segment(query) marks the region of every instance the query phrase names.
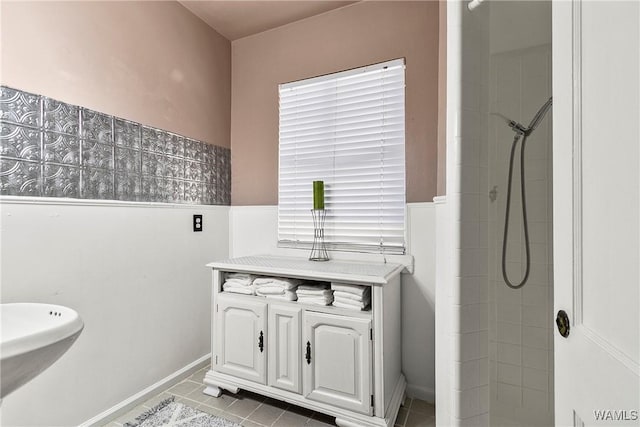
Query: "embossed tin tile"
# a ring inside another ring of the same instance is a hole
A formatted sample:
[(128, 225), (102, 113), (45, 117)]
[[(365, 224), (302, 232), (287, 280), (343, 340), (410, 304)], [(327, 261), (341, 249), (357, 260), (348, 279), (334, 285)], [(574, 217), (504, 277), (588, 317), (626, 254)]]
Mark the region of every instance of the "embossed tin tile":
[(165, 186), (163, 178), (154, 176), (142, 176), (142, 200), (149, 202), (166, 202), (166, 197)]
[(165, 187), (166, 201), (172, 203), (180, 203), (184, 202), (184, 195), (185, 183), (183, 180), (175, 179), (165, 179), (164, 181)]
[(165, 153), (166, 136), (166, 132), (158, 129), (145, 126), (142, 126), (142, 148), (147, 151), (150, 151), (158, 153)]
[(168, 178), (180, 179), (184, 178), (185, 172), (185, 161), (183, 158), (166, 156), (165, 159), (165, 163), (164, 176)]
[(198, 181), (202, 181), (202, 171), (203, 163), (186, 160), (185, 163), (185, 177), (187, 180)]
[(203, 186), (203, 196), (202, 200), (203, 204), (213, 205), (218, 203), (217, 202), (216, 198), (217, 196), (217, 190), (215, 185), (213, 185), (205, 183)]
[(37, 162), (32, 162), (13, 159), (0, 158), (0, 195), (31, 196), (41, 196), (41, 165)]
[(187, 181), (185, 183), (185, 202), (194, 204), (198, 204), (202, 203), (203, 195), (203, 190), (204, 184), (199, 182)]
[(216, 168), (215, 167), (216, 157), (216, 146), (210, 144), (204, 143), (202, 143), (203, 162), (207, 164), (212, 169)]
[(190, 160), (197, 161), (203, 161), (203, 146), (204, 144), (199, 141), (187, 138), (185, 140), (185, 158)]
[(36, 127), (41, 126), (40, 101), (40, 97), (33, 94), (17, 90), (4, 86), (0, 86), (0, 120)]
[(48, 197), (59, 197), (80, 198), (80, 168), (72, 166), (51, 164), (45, 164), (44, 169), (44, 187), (43, 196)]
[(43, 100), (44, 115), (43, 122), (43, 126), (45, 130), (74, 135), (78, 135), (79, 125), (79, 107), (49, 98), (44, 97)]
[(82, 198), (89, 199), (114, 200), (114, 174), (112, 170), (86, 168), (82, 168)]
[(184, 147), (184, 138), (178, 135), (167, 133), (165, 140), (165, 153), (172, 156), (184, 157), (185, 150)]
[(80, 144), (79, 139), (75, 136), (50, 132), (44, 132), (44, 159), (46, 163), (50, 162), (62, 164), (66, 164), (80, 166)]
[(105, 144), (109, 144), (113, 143), (112, 134), (112, 123), (113, 117), (111, 116), (87, 109), (81, 109), (82, 125), (82, 138), (98, 142)]
[(0, 125), (0, 155), (24, 160), (31, 160), (36, 161), (41, 158), (40, 135), (40, 131), (29, 128), (2, 122)]
[(161, 154), (142, 151), (142, 174), (150, 176), (164, 176), (165, 161), (165, 157)]
[(127, 148), (120, 146), (115, 146), (115, 166), (116, 172), (133, 173), (137, 174), (141, 174), (141, 153), (137, 149), (133, 149)]
[(124, 201), (142, 201), (142, 176), (138, 174), (116, 173), (115, 178), (115, 184), (116, 182), (115, 191), (116, 199)]
[(115, 144), (132, 148), (140, 148), (141, 144), (141, 126), (137, 123), (118, 118), (114, 118), (114, 136)]
[(113, 146), (87, 140), (82, 140), (82, 158), (83, 166), (94, 168), (114, 169)]

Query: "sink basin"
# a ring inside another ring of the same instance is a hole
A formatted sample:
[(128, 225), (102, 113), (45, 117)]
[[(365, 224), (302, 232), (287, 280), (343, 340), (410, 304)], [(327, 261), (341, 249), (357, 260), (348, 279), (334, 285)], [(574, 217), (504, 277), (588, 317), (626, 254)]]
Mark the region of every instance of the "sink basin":
[(69, 308), (50, 304), (28, 303), (12, 303), (8, 304), (0, 304), (0, 370), (1, 374), (0, 389), (0, 400), (38, 375), (62, 356), (74, 342), (82, 331), (84, 324), (77, 312)]

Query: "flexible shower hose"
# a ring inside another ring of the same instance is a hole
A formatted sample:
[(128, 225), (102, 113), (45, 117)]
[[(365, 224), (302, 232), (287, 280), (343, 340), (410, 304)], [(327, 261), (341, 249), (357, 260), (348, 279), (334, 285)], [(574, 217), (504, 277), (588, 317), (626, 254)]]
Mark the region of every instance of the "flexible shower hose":
[[(525, 185), (525, 147), (527, 135), (519, 132), (517, 132), (514, 138), (511, 150), (508, 177), (508, 184), (503, 238), (502, 255), (502, 272), (503, 278), (507, 286), (513, 289), (518, 289), (524, 286), (528, 279), (530, 271), (530, 248), (528, 228), (527, 215)], [(512, 186), (513, 165), (517, 143), (522, 135), (522, 141), (520, 153), (520, 174), (522, 202), (522, 216), (525, 241), (526, 265), (524, 276), (518, 284), (513, 284), (509, 279), (506, 269), (506, 255), (509, 226), (510, 209)]]

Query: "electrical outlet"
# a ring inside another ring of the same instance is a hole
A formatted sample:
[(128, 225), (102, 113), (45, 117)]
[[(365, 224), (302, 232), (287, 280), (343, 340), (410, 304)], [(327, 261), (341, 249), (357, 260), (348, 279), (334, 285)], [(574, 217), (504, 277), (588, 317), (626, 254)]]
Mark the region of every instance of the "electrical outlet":
[(193, 217), (193, 231), (196, 232), (201, 232), (203, 229), (203, 218), (201, 214), (194, 214)]

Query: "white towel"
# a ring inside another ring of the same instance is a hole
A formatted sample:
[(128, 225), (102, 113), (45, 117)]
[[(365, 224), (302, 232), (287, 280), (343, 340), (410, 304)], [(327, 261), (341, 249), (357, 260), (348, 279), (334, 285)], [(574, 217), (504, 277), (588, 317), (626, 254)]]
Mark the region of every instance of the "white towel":
[(236, 279), (240, 280), (253, 281), (256, 277), (257, 276), (251, 274), (245, 273), (226, 273), (225, 275), (225, 279)]
[(236, 293), (248, 295), (253, 295), (255, 294), (254, 289), (250, 286), (242, 286), (226, 283), (223, 286), (223, 290), (226, 292)]
[(256, 294), (261, 296), (274, 295), (283, 295), (287, 292), (295, 293), (295, 291), (290, 291), (278, 286), (263, 286), (255, 288), (256, 292)]
[(370, 286), (352, 285), (336, 283), (331, 283), (331, 289), (335, 291), (339, 291), (348, 293), (356, 295), (362, 297), (365, 292), (370, 292)]
[(265, 295), (267, 299), (268, 298), (273, 299), (277, 299), (291, 301), (296, 301), (297, 299), (296, 293), (291, 291), (285, 291), (285, 293), (284, 294), (276, 295)]
[(331, 296), (326, 297), (318, 296), (310, 297), (312, 296), (302, 296), (298, 295), (298, 302), (307, 304), (318, 305), (324, 305), (322, 306), (330, 305), (333, 301), (333, 297)]
[(329, 289), (329, 285), (324, 283), (320, 284), (303, 284), (298, 287), (299, 290), (305, 291), (309, 291), (324, 290)]
[(366, 299), (370, 299), (370, 291), (366, 291), (361, 295), (357, 295), (352, 293), (341, 291), (334, 291), (334, 296), (337, 300), (338, 298), (343, 299), (359, 301), (362, 301)]
[(252, 284), (253, 279), (249, 278), (242, 278), (230, 277), (232, 278), (227, 278), (224, 283), (232, 283), (241, 286), (251, 286)]
[(332, 295), (333, 291), (329, 289), (307, 290), (301, 290), (299, 287), (296, 291), (299, 296), (328, 296)]
[(336, 307), (349, 309), (358, 310), (363, 310), (369, 306), (369, 303), (363, 303), (365, 302), (355, 304), (342, 301), (334, 300), (332, 304), (332, 305)]
[(295, 288), (303, 282), (298, 279), (277, 278), (273, 277), (261, 277), (256, 279), (252, 282), (256, 287), (269, 286), (279, 286), (284, 289), (291, 290)]

